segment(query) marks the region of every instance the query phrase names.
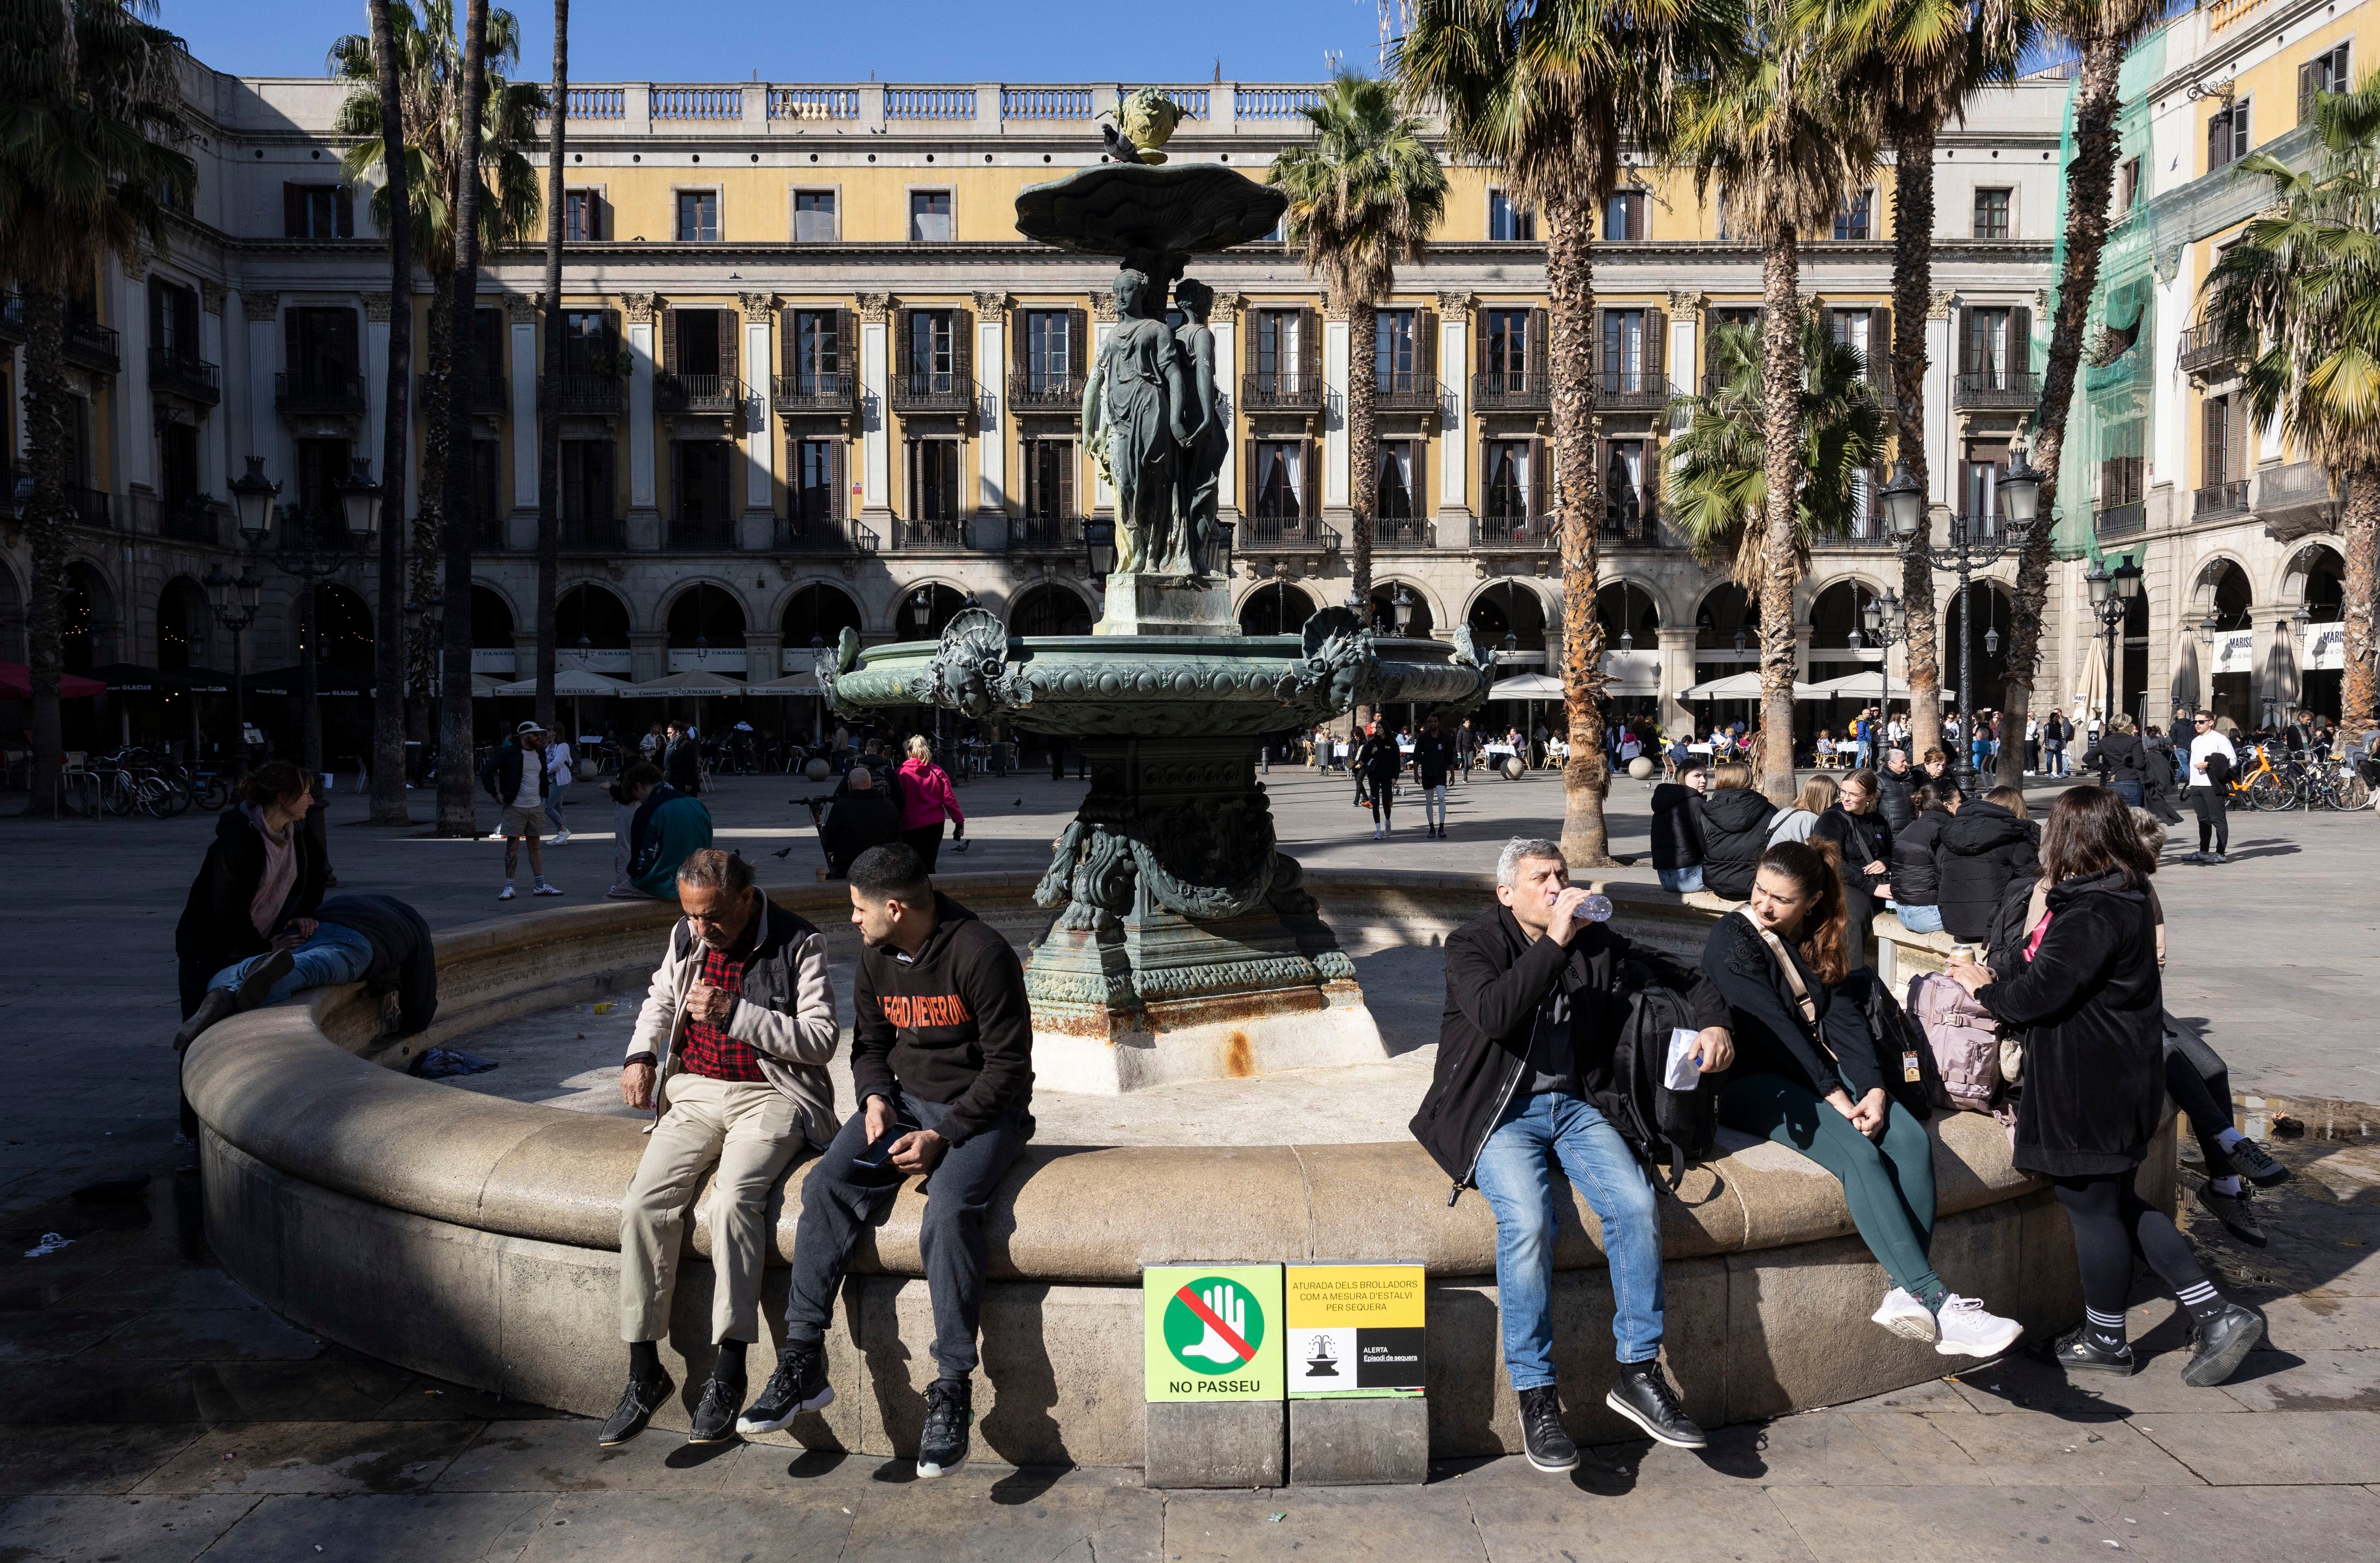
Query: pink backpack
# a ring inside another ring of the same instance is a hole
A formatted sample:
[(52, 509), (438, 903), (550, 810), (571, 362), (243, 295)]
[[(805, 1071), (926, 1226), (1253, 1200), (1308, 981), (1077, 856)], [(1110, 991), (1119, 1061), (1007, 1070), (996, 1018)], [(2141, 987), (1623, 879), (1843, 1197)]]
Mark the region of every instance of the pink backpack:
[(1989, 1112), (2003, 1083), (1999, 1064), (2000, 1040), (1995, 1019), (1946, 974), (1935, 973), (1912, 978), (1908, 990), (1906, 1011), (1923, 1030), (1938, 1069), (1945, 1105), (1959, 1110)]

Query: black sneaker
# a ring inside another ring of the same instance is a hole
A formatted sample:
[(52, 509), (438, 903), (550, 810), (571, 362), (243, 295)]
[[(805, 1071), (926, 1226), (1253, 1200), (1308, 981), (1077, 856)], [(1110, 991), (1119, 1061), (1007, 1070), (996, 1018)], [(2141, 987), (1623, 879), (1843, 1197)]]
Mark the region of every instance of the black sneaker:
[(1536, 1469), (1553, 1473), (1573, 1470), (1579, 1462), (1578, 1449), (1561, 1425), (1557, 1389), (1552, 1386), (1545, 1386), (1519, 1392), (1520, 1415), (1527, 1460)]
[(2193, 1355), (2181, 1373), (2183, 1383), (2195, 1387), (2211, 1387), (2224, 1383), (2238, 1368), (2244, 1357), (2265, 1339), (2265, 1326), (2261, 1315), (2239, 1304), (2227, 1302), (2222, 1312), (2192, 1327)]
[(644, 1429), (652, 1414), (665, 1403), (676, 1386), (664, 1371), (650, 1379), (631, 1378), (615, 1409), (599, 1433), (599, 1446), (612, 1447), (625, 1443)]
[(294, 955), (289, 950), (273, 950), (257, 963), (241, 981), (236, 991), (237, 1006), (242, 1012), (258, 1007), (265, 1002), (273, 985), (294, 969)]
[(1657, 1441), (1680, 1448), (1699, 1449), (1707, 1446), (1706, 1434), (1684, 1415), (1682, 1402), (1657, 1361), (1638, 1366), (1622, 1364), (1618, 1381), (1605, 1398), (1607, 1406), (1635, 1423)]
[(690, 1423), (687, 1443), (695, 1445), (710, 1445), (726, 1442), (735, 1437), (738, 1412), (743, 1403), (747, 1387), (741, 1378), (723, 1380), (715, 1375), (708, 1380)]
[(788, 1344), (781, 1351), (778, 1365), (759, 1396), (735, 1422), (736, 1431), (745, 1434), (781, 1430), (798, 1415), (823, 1408), (833, 1400), (836, 1393), (827, 1380), (821, 1350), (817, 1344)]
[(2293, 1175), (2291, 1169), (2273, 1158), (2255, 1142), (2243, 1138), (2224, 1153), (2239, 1172), (2259, 1187), (2271, 1187), (2289, 1180)]
[(2214, 1188), (2211, 1183), (2200, 1185), (2196, 1193), (2197, 1202), (2234, 1237), (2249, 1246), (2259, 1248), (2267, 1246), (2267, 1236), (2256, 1219), (2251, 1206), (2249, 1191), (2244, 1185), (2239, 1194), (2227, 1194)]
[(228, 989), (209, 989), (198, 1008), (176, 1034), (174, 1044), (176, 1053), (184, 1052), (204, 1032), (219, 1022), (240, 1012), (235, 991)]
[(915, 1469), (918, 1479), (933, 1479), (959, 1470), (969, 1455), (969, 1430), (972, 1421), (970, 1379), (941, 1377), (929, 1386), (925, 1418)]
[(2134, 1359), (2129, 1342), (2114, 1350), (2104, 1348), (2092, 1339), (2086, 1327), (2079, 1326), (2056, 1340), (2051, 1350), (2051, 1362), (2070, 1375), (2079, 1372), (2103, 1373), (2130, 1377), (2134, 1370)]

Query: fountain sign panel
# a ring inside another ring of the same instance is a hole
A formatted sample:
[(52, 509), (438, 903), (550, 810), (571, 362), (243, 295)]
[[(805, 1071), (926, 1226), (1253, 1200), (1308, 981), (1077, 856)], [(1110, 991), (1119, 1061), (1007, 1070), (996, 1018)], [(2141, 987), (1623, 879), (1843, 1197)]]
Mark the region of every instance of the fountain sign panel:
[(1281, 1268), (1277, 1265), (1156, 1266), (1144, 1268), (1146, 1399), (1151, 1402), (1281, 1400), (1283, 1397)]
[(1387, 1398), (1422, 1395), (1426, 1384), (1425, 1266), (1417, 1263), (1354, 1263), (1293, 1264), (1286, 1266), (1283, 1318), (1287, 1335), (1289, 1399)]

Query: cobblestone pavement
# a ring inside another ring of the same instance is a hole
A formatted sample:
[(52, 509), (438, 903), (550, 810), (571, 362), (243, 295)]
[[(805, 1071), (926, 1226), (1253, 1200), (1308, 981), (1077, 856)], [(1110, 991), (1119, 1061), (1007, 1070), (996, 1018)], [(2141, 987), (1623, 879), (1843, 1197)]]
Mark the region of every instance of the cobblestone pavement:
[[(2202, 1219), (2191, 1236), (2237, 1294), (2266, 1310), (2272, 1339), (2229, 1386), (2202, 1392), (2179, 1383), (2181, 1331), (2164, 1302), (2144, 1303), (2132, 1322), (2148, 1361), (2136, 1378), (2087, 1394), (2023, 1357), (1871, 1401), (1722, 1432), (1703, 1456), (1642, 1445), (1605, 1447), (1575, 1479), (1547, 1478), (1512, 1460), (1440, 1468), (1425, 1488), (1159, 1495), (1128, 1472), (971, 1469), (941, 1484), (914, 1485), (906, 1463), (744, 1445), (698, 1453), (666, 1434), (599, 1453), (589, 1424), (417, 1376), (315, 1339), (261, 1309), (208, 1262), (185, 1150), (174, 1144), (172, 927), (212, 820), (0, 823), (0, 854), (20, 893), (0, 915), (9, 961), (0, 1005), (0, 1563), (22, 1559), (735, 1557), (1255, 1557), (1824, 1559), (2265, 1556), (2307, 1560), (2369, 1557), (2380, 1526), (2380, 1109), (2370, 1023), (2380, 827), (2371, 815), (2238, 818), (2231, 867), (2168, 866), (2158, 882), (2172, 925), (2169, 1006), (2206, 1024), (2238, 1086), (2313, 1123), (2313, 1133), (2271, 1142), (2300, 1175), (2265, 1206), (2272, 1246), (2252, 1252)], [(1343, 781), (1278, 769), (1270, 779), (1283, 843), (1311, 864), (1480, 868), (1508, 835), (1559, 829), (1555, 778), (1457, 787), (1453, 840), (1421, 841), (1417, 813), (1383, 851)], [(502, 848), (334, 822), (332, 852), (345, 886), (407, 895), (438, 926), (533, 913), (534, 903), (494, 903)], [(1081, 786), (1040, 777), (967, 784), (973, 845), (946, 867), (1037, 869)], [(788, 778), (729, 779), (715, 801), (725, 841), (808, 874), (818, 851)], [(581, 836), (552, 854), (549, 874), (577, 900), (609, 882), (608, 807), (582, 786)], [(1611, 810), (1615, 853), (1645, 851), (1645, 788), (1621, 782)], [(362, 800), (342, 794), (334, 817), (359, 818)]]

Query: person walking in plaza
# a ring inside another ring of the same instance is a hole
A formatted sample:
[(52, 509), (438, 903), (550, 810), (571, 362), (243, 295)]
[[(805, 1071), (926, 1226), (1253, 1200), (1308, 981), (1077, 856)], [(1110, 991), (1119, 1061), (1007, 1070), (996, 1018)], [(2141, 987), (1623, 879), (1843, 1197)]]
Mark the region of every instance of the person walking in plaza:
[(698, 743), (690, 729), (674, 721), (668, 725), (661, 763), (665, 778), (674, 789), (689, 796), (698, 795), (702, 789), (701, 763)]
[(1441, 719), (1434, 713), (1425, 720), (1421, 733), (1415, 738), (1412, 760), (1425, 808), (1426, 834), (1433, 839), (1447, 838), (1447, 789), (1455, 760), (1455, 740), (1442, 731)]
[(1961, 797), (1955, 789), (1947, 789), (1938, 798), (1931, 787), (1921, 785), (1910, 793), (1916, 815), (1908, 826), (1893, 833), (1889, 857), (1890, 905), (1905, 929), (1912, 933), (1937, 933), (1944, 931), (1939, 897), (1939, 835), (1954, 816)]
[(323, 899), (316, 911), (311, 933), (300, 939), (292, 929), (266, 951), (232, 963), (216, 974), (202, 1002), (175, 1039), (178, 1052), (218, 1021), (263, 1004), (279, 1003), (312, 988), (362, 982), (372, 996), (394, 992), (398, 997), (397, 1036), (415, 1035), (428, 1028), (437, 1010), (437, 977), (431, 932), (417, 909), (395, 897), (371, 893), (352, 893)]
[(1988, 939), (2010, 884), (2030, 884), (2041, 872), (2038, 846), (2039, 832), (2025, 815), (2022, 793), (2014, 788), (1995, 788), (1979, 799), (1952, 805), (1954, 817), (1941, 828), (1937, 852), (1937, 898), (1944, 931), (1962, 942)]
[(930, 1174), (917, 1238), (935, 1327), (929, 1353), (939, 1375), (929, 1387), (915, 1471), (923, 1479), (955, 1472), (967, 1459), (979, 1311), (988, 1254), (983, 1218), (993, 1192), (1032, 1134), (1032, 1023), (1020, 961), (1005, 937), (931, 886), (922, 862), (905, 843), (865, 853), (849, 869), (853, 918), (863, 940), (856, 979), (851, 1067), (860, 1110), (845, 1121), (804, 1184), (785, 1315), (787, 1333), (776, 1373), (737, 1425), (744, 1433), (774, 1430), (834, 1399), (824, 1367), (823, 1343), (852, 1248), (905, 1176)]
[(1368, 802), (1372, 817), (1374, 840), (1387, 839), (1392, 832), (1392, 814), (1398, 777), (1404, 760), (1393, 736), (1376, 722), (1370, 726), (1356, 751), (1354, 766), (1358, 777), (1359, 797)]
[(520, 722), (513, 738), (498, 748), (482, 767), (482, 785), (502, 806), (500, 831), (505, 842), (504, 883), (497, 898), (504, 902), (516, 898), (515, 879), (522, 843), (525, 840), (534, 881), (533, 895), (558, 896), (564, 892), (549, 884), (543, 876), (540, 829), (551, 777), (542, 761), (543, 734), (534, 720)]
[(1749, 765), (1731, 760), (1713, 767), (1709, 793), (1700, 800), (1699, 818), (1704, 852), (1704, 889), (1730, 900), (1742, 901), (1749, 895), (1759, 857), (1767, 846), (1769, 830), (1777, 812), (1774, 805), (1752, 787), (1753, 773)]
[(1657, 785), (1651, 798), (1651, 858), (1662, 888), (1681, 893), (1704, 890), (1706, 848), (1703, 841), (1700, 808), (1709, 780), (1709, 769), (1696, 757), (1682, 762), (1676, 780)]
[(1432, 1082), (1409, 1128), (1453, 1182), (1454, 1196), (1475, 1185), (1497, 1218), (1497, 1291), (1505, 1369), (1517, 1394), (1526, 1457), (1536, 1470), (1563, 1472), (1577, 1466), (1577, 1448), (1562, 1426), (1556, 1379), (1551, 1292), (1557, 1219), (1554, 1166), (1598, 1219), (1614, 1304), (1613, 1328), (1619, 1374), (1604, 1403), (1664, 1445), (1700, 1449), (1708, 1440), (1685, 1413), (1658, 1361), (1665, 1332), (1660, 1226), (1650, 1180), (1606, 1109), (1616, 1109), (1611, 1017), (1623, 1012), (1632, 966), (1681, 995), (1696, 1034), (1693, 1053), (1701, 1072), (1724, 1071), (1733, 1059), (1725, 1007), (1713, 987), (1670, 956), (1577, 915), (1589, 892), (1571, 884), (1558, 842), (1517, 838), (1506, 844), (1497, 863), (1497, 906), (1446, 939), (1446, 999)]
[(2102, 785), (2113, 790), (2131, 806), (2142, 806), (2149, 770), (2143, 745), (2131, 716), (2119, 712), (2111, 720), (2100, 737), (2083, 757), (2085, 766), (2099, 772)]
[(965, 838), (965, 818), (955, 798), (954, 789), (947, 772), (933, 759), (931, 741), (923, 734), (914, 734), (906, 744), (906, 757), (899, 768), (900, 785), (897, 794), (902, 805), (902, 837), (917, 854), (929, 874), (935, 871), (946, 823), (955, 823), (954, 840)]
[(1774, 844), (1779, 841), (1807, 841), (1822, 816), (1837, 805), (1841, 784), (1830, 774), (1820, 772), (1804, 781), (1793, 805), (1773, 816), (1767, 844)]
[(2060, 778), (2066, 774), (2065, 745), (2071, 731), (2061, 712), (2052, 709), (2040, 722), (2040, 741), (2042, 759), (2042, 774)]
[(571, 835), (562, 807), (567, 788), (576, 779), (571, 744), (561, 735), (548, 735), (541, 757), (550, 781), (544, 802), (544, 812), (547, 822), (552, 829), (552, 843), (557, 845), (565, 843)]
[(2228, 862), (2228, 797), (2239, 757), (2231, 740), (2217, 729), (2211, 712), (2200, 711), (2193, 718), (2193, 735), (2188, 746), (2189, 777), (2187, 786), (2199, 828), (2199, 850), (2185, 861), (2202, 864), (2220, 865)]
[(1876, 979), (1852, 967), (1842, 887), (1847, 880), (1830, 839), (1773, 846), (1763, 854), (1749, 904), (1718, 920), (1706, 939), (1703, 970), (1727, 1000), (1738, 1060), (1718, 1098), (1720, 1122), (1787, 1146), (1820, 1164), (1840, 1182), (1854, 1227), (1891, 1282), (1872, 1321), (1903, 1338), (1933, 1344), (1942, 1355), (1995, 1357), (2017, 1341), (2023, 1327), (1948, 1290), (1929, 1260), (1936, 1201), (1930, 1136), (1921, 1122), (1890, 1098), (1878, 1044), (1864, 1017), (1855, 987)]
[(2222, 1296), (2169, 1218), (2140, 1198), (2134, 1180), (2163, 1118), (2163, 995), (2147, 882), (2154, 866), (2127, 806), (2110, 789), (2070, 787), (2053, 804), (2045, 834), (2046, 915), (2031, 939), (2022, 972), (2000, 978), (1989, 965), (1954, 959), (1948, 971), (2010, 1034), (2024, 1034), (2023, 1089), (2018, 1100), (2012, 1159), (2016, 1168), (2047, 1177), (2070, 1218), (2086, 1307), (2082, 1324), (2056, 1342), (2052, 1356), (2069, 1373), (2131, 1374), (2134, 1361), (2124, 1326), (2137, 1254), (2145, 1259), (2190, 1316), (2193, 1352), (2180, 1377), (2194, 1388), (2224, 1383), (2265, 1334), (2263, 1317)]
[(1864, 966), (1876, 901), (1891, 897), (1890, 868), (1893, 845), (1892, 830), (1877, 811), (1878, 785), (1874, 772), (1855, 771), (1842, 780), (1838, 801), (1821, 815), (1809, 838), (1833, 843), (1842, 872), (1843, 902), (1848, 931), (1843, 945), (1852, 966)]
[(806, 1145), (824, 1146), (835, 1127), (834, 1087), (826, 1069), (840, 1037), (824, 937), (812, 923), (768, 901), (743, 858), (714, 848), (692, 854), (679, 868), (676, 890), (681, 910), (638, 1016), (618, 1087), (626, 1107), (656, 1113), (639, 1163), (621, 1201), (619, 1321), (629, 1361), (628, 1383), (598, 1438), (607, 1448), (635, 1437), (675, 1387), (659, 1359), (659, 1343), (668, 1333), (684, 1232), (706, 1173), (713, 1173), (709, 1205), (713, 1270), (709, 1338), (717, 1350), (710, 1374), (692, 1414), (687, 1442), (712, 1445), (733, 1438), (747, 1389), (747, 1349), (759, 1335), (759, 1293), (770, 1247), (769, 1198), (789, 1163)]

